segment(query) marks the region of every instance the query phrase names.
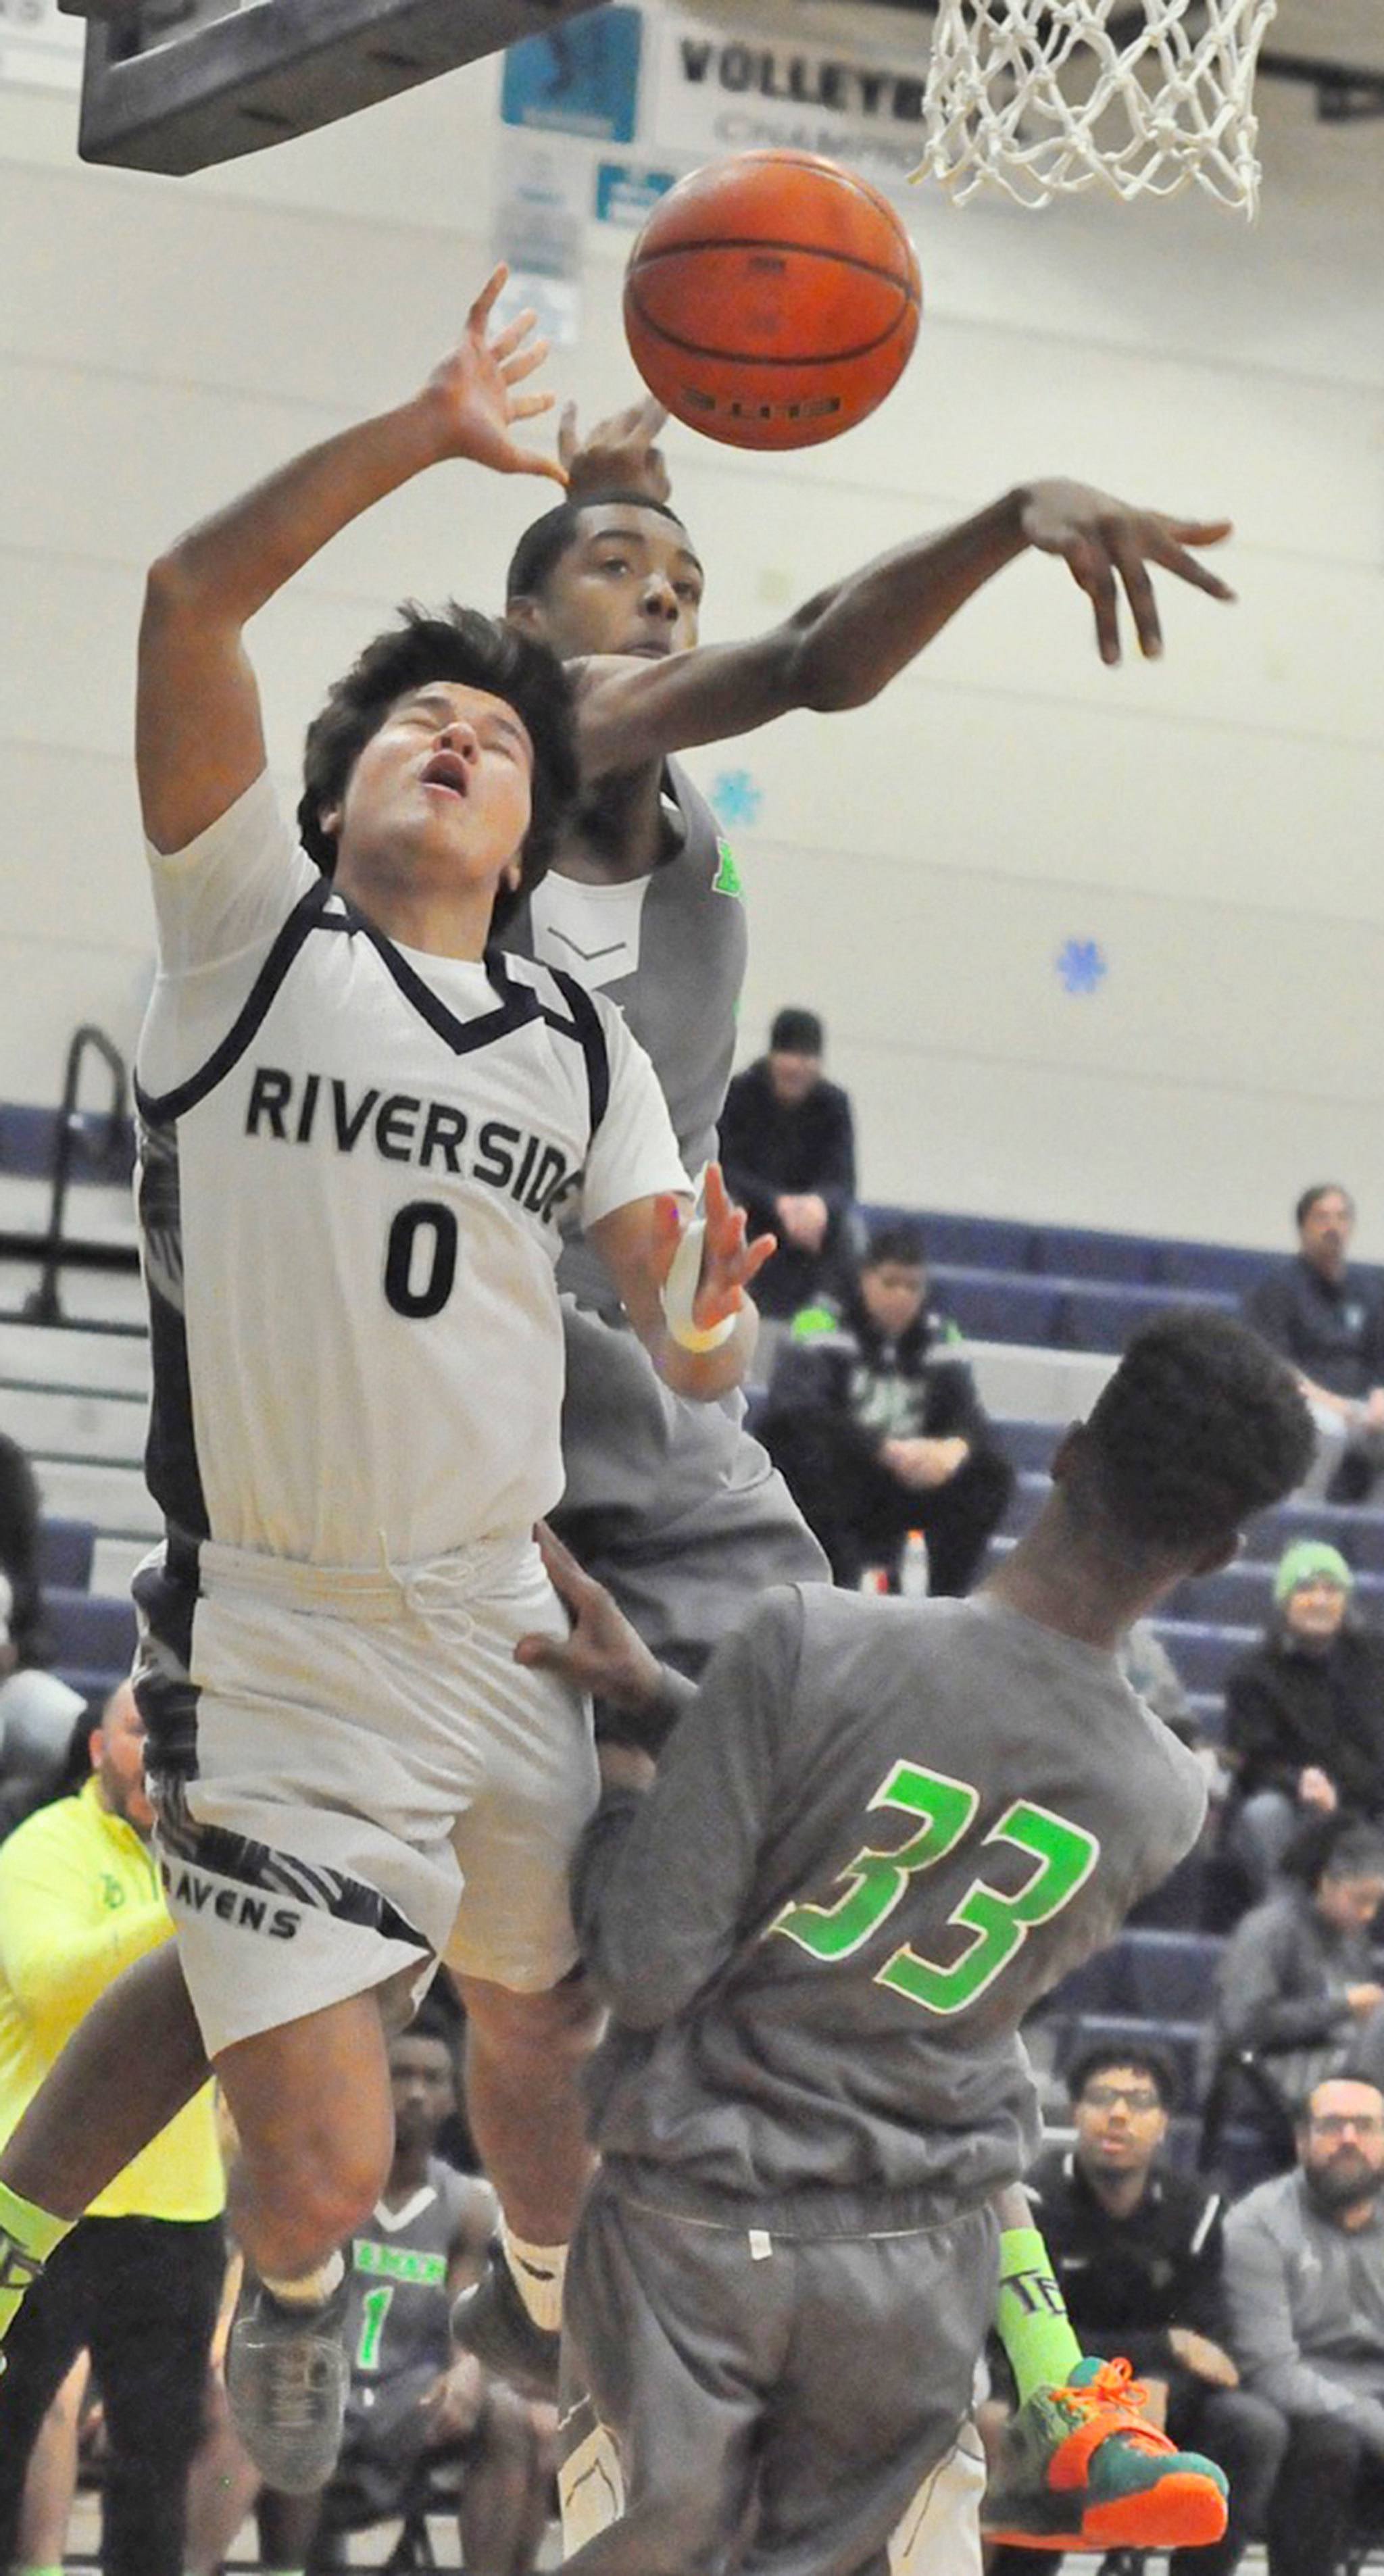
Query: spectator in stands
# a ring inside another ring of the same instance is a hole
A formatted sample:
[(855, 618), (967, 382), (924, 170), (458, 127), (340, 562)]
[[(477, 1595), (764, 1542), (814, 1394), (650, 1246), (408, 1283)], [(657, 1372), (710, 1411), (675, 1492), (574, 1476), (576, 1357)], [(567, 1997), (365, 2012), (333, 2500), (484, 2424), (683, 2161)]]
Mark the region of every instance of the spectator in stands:
[(1295, 1259), (1257, 1285), (1244, 1300), (1245, 1318), (1296, 1367), (1319, 1430), (1317, 1465), (1304, 1490), (1345, 1502), (1363, 1499), (1384, 1464), (1384, 1292), (1349, 1269), (1348, 1252), (1355, 1225), (1355, 1202), (1339, 1183), (1319, 1183), (1303, 1191), (1295, 1209), (1300, 1249)]
[(780, 1247), (758, 1276), (754, 1292), (761, 1314), (789, 1318), (849, 1263), (856, 1182), (853, 1119), (848, 1094), (823, 1075), (824, 1030), (820, 1016), (807, 1009), (786, 1006), (772, 1021), (769, 1051), (730, 1081), (720, 1123), (720, 1150), (727, 1188), (747, 1211), (750, 1234), (773, 1231)]
[(1340, 2075), (1316, 2086), (1297, 2131), (1297, 2168), (1260, 2185), (1227, 2214), (1225, 2263), (1231, 2346), (1247, 2388), (1270, 2401), (1290, 2423), (1290, 2439), (1268, 2512), (1269, 2576), (1334, 2576), (1353, 2529), (1384, 2526), (1384, 2097), (1376, 2083)]
[(0, 1838), (45, 1796), (53, 1795), (64, 1765), (75, 1722), (85, 1707), (78, 1694), (45, 1669), (46, 1647), (39, 1559), (41, 1516), (38, 1482), (27, 1454), (12, 1438), (0, 1433)]
[(312, 2496), (261, 2495), (260, 2518), (264, 2565), (316, 2575), (345, 2564), (338, 2547), (345, 2533), (405, 2512), (427, 2489), (428, 2474), (446, 2478), (458, 2512), (462, 2559), (469, 2576), (528, 2576), (545, 2528), (552, 2471), (552, 2436), (543, 2411), (488, 2378), (474, 2356), (453, 2346), (448, 2325), (452, 2300), (476, 2276), (498, 2218), (498, 2201), (487, 2182), (460, 2174), (436, 2155), (438, 2137), (457, 2104), (456, 2063), (446, 2026), (428, 2006), (389, 2046), (396, 2151), (372, 2224), (352, 2238), (348, 2343), (353, 2363), (342, 2452), (329, 2487)]
[(906, 1535), (920, 1530), (926, 1539), (930, 1591), (951, 1596), (966, 1593), (1013, 1488), (1013, 1470), (996, 1445), (966, 1362), (937, 1354), (956, 1330), (929, 1310), (924, 1240), (916, 1226), (899, 1223), (875, 1230), (851, 1288), (839, 1306), (825, 1303), (800, 1311), (776, 1362), (761, 1436), (826, 1552), (837, 1583), (852, 1588), (874, 1567), (896, 1582)]
[(1350, 1615), (1355, 1576), (1340, 1552), (1325, 1542), (1302, 1540), (1286, 1549), (1274, 1577), (1274, 1611), (1263, 1641), (1233, 1665), (1226, 1680), (1226, 1747), (1237, 1790), (1227, 1829), (1227, 1847), (1257, 1897), (1263, 1893), (1298, 1827), (1310, 1814), (1332, 1814), (1339, 1805), (1384, 1821), (1384, 1637)]
[[(104, 2491), (103, 2576), (182, 2576), (187, 2470), (202, 2431), (203, 2393), (224, 2265), (224, 2183), (209, 2084), (94, 2204), (92, 2213), (54, 2251), (7, 2339), (0, 2388), (0, 2568), (11, 2565), (28, 2457), (48, 2407), (79, 2350), (89, 2348), (103, 2403), (109, 2459)], [(172, 1934), (148, 1840), (151, 1816), (143, 1785), (143, 1730), (129, 1685), (121, 1684), (89, 1739), (92, 1774), (83, 1788), (28, 1817), (0, 1848), (0, 2142), (7, 2137), (85, 2012), (128, 1963)]]
[[(1177, 2447), (1207, 2455), (1226, 2471), (1230, 2484), (1230, 2523), (1221, 2542), (1172, 2555), (1170, 2576), (1231, 2576), (1251, 2538), (1259, 2537), (1287, 2438), (1287, 2425), (1275, 2405), (1240, 2388), (1238, 2371), (1226, 2348), (1221, 2199), (1203, 2183), (1173, 2171), (1163, 2153), (1177, 2091), (1172, 2067), (1157, 2049), (1093, 2046), (1074, 2060), (1067, 2078), (1076, 2135), (1071, 2149), (1053, 2147), (1038, 2161), (1025, 2186), (1082, 2348), (1088, 2355), (1126, 2359), (1157, 2394), (1154, 2404)], [(1037, 2576), (1061, 2563), (1052, 2554), (1002, 2548), (992, 2562), (992, 2576)]]
[[(1287, 1853), (1279, 1886), (1240, 1921), (1223, 1950), (1216, 1974), (1212, 2021), (1207, 2038), (1208, 2072), (1225, 2083), (1223, 2109), (1259, 2131), (1269, 2163), (1286, 2162), (1294, 2123), (1313, 2084), (1351, 2064), (1384, 2078), (1384, 1991), (1368, 1935), (1384, 1899), (1384, 1829), (1340, 1809), (1305, 1826)], [(1248, 2080), (1230, 2080), (1231, 2061), (1247, 2050), (1256, 2062)]]

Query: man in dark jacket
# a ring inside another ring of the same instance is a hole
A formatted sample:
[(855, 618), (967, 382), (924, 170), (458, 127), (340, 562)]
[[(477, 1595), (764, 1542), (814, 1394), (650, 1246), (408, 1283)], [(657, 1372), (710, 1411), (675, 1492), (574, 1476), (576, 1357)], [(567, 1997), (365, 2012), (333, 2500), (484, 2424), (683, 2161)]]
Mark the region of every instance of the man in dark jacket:
[(837, 1583), (853, 1588), (871, 1567), (896, 1583), (906, 1535), (918, 1530), (926, 1541), (930, 1592), (958, 1597), (967, 1591), (1013, 1486), (1013, 1470), (996, 1446), (967, 1363), (935, 1354), (956, 1329), (928, 1310), (924, 1243), (918, 1229), (902, 1223), (881, 1228), (872, 1236), (855, 1285), (839, 1309), (825, 1304), (801, 1311), (775, 1367), (762, 1436), (801, 1509), (826, 1551)]
[(1319, 1183), (1302, 1192), (1295, 1210), (1300, 1247), (1297, 1256), (1257, 1284), (1244, 1299), (1245, 1319), (1295, 1367), (1318, 1428), (1318, 1458), (1307, 1489), (1345, 1502), (1366, 1496), (1384, 1464), (1384, 1299), (1377, 1284), (1348, 1265), (1356, 1212), (1349, 1192), (1336, 1183)]
[[(1165, 2422), (1174, 2440), (1212, 2457), (1229, 2475), (1231, 2519), (1222, 2541), (1172, 2555), (1170, 2576), (1231, 2576), (1251, 2538), (1261, 2533), (1288, 2436), (1287, 2421), (1270, 2401), (1239, 2388), (1237, 2368), (1225, 2348), (1228, 2329), (1222, 2290), (1222, 2201), (1202, 2180), (1173, 2171), (1161, 2158), (1176, 2087), (1170, 2066), (1155, 2052), (1106, 2046), (1089, 2048), (1072, 2064), (1067, 2077), (1076, 2135), (1072, 2149), (1053, 2148), (1038, 2161), (1025, 2185), (1076, 2328), (1088, 2354), (1127, 2357), (1140, 2377), (1166, 2390)], [(991, 2576), (1037, 2576), (1061, 2563), (1051, 2555), (1005, 2548), (993, 2560)]]
[(848, 1094), (823, 1076), (823, 1021), (810, 1010), (790, 1006), (779, 1011), (771, 1027), (769, 1052), (731, 1080), (720, 1121), (721, 1157), (729, 1188), (749, 1213), (752, 1232), (773, 1231), (780, 1248), (758, 1276), (755, 1295), (762, 1314), (790, 1317), (839, 1271), (848, 1255), (850, 1217), (856, 1186), (853, 1120)]
[(1227, 1841), (1255, 1896), (1262, 1895), (1298, 1827), (1314, 1813), (1332, 1813), (1340, 1806), (1384, 1821), (1384, 1637), (1350, 1619), (1353, 1571), (1334, 1546), (1305, 1539), (1286, 1549), (1275, 1574), (1275, 1618), (1263, 1642), (1233, 1665), (1226, 1682), (1226, 1742), (1239, 1800)]

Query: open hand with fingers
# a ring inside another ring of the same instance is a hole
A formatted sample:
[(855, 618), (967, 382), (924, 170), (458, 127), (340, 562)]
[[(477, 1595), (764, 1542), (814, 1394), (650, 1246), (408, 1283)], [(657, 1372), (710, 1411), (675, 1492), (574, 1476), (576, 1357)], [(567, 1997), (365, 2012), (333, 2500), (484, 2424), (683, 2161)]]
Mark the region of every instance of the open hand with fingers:
[[(691, 1324), (699, 1332), (713, 1331), (746, 1306), (748, 1286), (777, 1248), (777, 1237), (767, 1234), (748, 1240), (746, 1211), (730, 1199), (719, 1163), (708, 1163), (701, 1184), (704, 1214), (699, 1272), (691, 1298)], [(676, 1266), (688, 1231), (685, 1202), (666, 1196), (657, 1205), (665, 1264), (665, 1304), (676, 1339), (677, 1290), (682, 1286)]]
[(518, 444), (511, 434), (514, 426), (550, 411), (556, 398), (550, 391), (516, 391), (545, 362), (549, 343), (532, 337), (537, 316), (527, 308), (502, 327), (492, 330), (493, 311), (509, 275), (503, 263), (494, 270), (470, 308), (461, 341), (431, 373), (423, 398), (437, 416), (440, 456), (467, 458), (502, 473), (536, 473), (566, 484), (565, 472), (557, 460)]
[(1149, 566), (1154, 564), (1220, 601), (1233, 601), (1236, 594), (1189, 550), (1221, 543), (1231, 532), (1230, 521), (1190, 521), (1128, 504), (1091, 487), (1059, 478), (1028, 485), (1021, 512), (1022, 532), (1032, 547), (1062, 557), (1093, 605), (1101, 660), (1112, 665), (1120, 662), (1119, 594), (1122, 587), (1143, 655), (1152, 658), (1162, 653), (1162, 633)]
[(672, 487), (662, 450), (655, 443), (667, 420), (667, 410), (651, 395), (600, 422), (583, 438), (579, 437), (575, 403), (565, 404), (558, 427), (558, 457), (567, 477), (569, 496), (575, 501), (615, 495), (626, 498), (641, 496), (655, 503), (667, 503)]

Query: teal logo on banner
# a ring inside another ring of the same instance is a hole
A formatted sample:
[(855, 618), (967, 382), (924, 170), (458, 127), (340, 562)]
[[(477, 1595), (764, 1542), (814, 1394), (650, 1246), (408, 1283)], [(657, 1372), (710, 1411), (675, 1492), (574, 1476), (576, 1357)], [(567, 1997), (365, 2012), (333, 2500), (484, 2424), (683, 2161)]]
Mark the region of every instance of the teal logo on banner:
[(501, 98), (501, 118), (510, 125), (569, 133), (602, 141), (626, 143), (635, 135), (642, 26), (640, 10), (615, 4), (513, 45), (505, 54)]
[(596, 213), (598, 220), (633, 229), (640, 229), (656, 203), (675, 183), (676, 173), (603, 160), (598, 166), (596, 177)]

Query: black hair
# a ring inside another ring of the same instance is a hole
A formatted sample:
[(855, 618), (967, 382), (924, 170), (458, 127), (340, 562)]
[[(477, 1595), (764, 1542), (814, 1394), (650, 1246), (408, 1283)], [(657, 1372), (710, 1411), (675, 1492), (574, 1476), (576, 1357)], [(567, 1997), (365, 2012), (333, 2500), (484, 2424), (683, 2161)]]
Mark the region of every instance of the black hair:
[(921, 1228), (909, 1219), (893, 1219), (877, 1225), (870, 1232), (862, 1259), (862, 1268), (876, 1268), (887, 1263), (913, 1267), (925, 1267), (927, 1258), (925, 1240)]
[(1070, 2101), (1075, 2105), (1094, 2075), (1101, 2069), (1117, 2066), (1147, 2074), (1158, 2093), (1161, 2107), (1168, 2113), (1176, 2111), (1182, 2092), (1174, 2062), (1163, 2050), (1132, 2038), (1126, 2046), (1112, 2041), (1089, 2045), (1078, 2051), (1065, 2068), (1064, 2080)]
[(785, 1006), (775, 1015), (770, 1032), (770, 1051), (821, 1057), (824, 1047), (824, 1026), (819, 1014), (800, 1006)]
[(684, 521), (669, 505), (641, 492), (615, 488), (585, 493), (578, 499), (564, 501), (540, 516), (520, 537), (506, 575), (506, 600), (540, 596), (555, 567), (580, 537), (583, 515), (593, 507), (624, 506), (654, 511), (686, 533)]
[(547, 647), (494, 619), (450, 601), (438, 612), (404, 601), (397, 612), (399, 622), (370, 640), (348, 672), (334, 684), (307, 732), (304, 757), (304, 791), (297, 814), (305, 850), (327, 876), (335, 872), (337, 837), (323, 826), (322, 815), (341, 802), (362, 751), (401, 700), (435, 682), (456, 681), (502, 699), (521, 717), (533, 745), (532, 816), (522, 849), (522, 874), (519, 889), (499, 888), (491, 926), (495, 931), (546, 873), (564, 814), (576, 797), (578, 779), (571, 683), (561, 664)]
[(1312, 1816), (1297, 1828), (1279, 1864), (1281, 1875), (1313, 1891), (1325, 1880), (1384, 1875), (1384, 1828), (1349, 1808), (1338, 1808), (1329, 1814)]
[(1340, 1195), (1345, 1201), (1352, 1217), (1355, 1213), (1355, 1205), (1351, 1192), (1338, 1182), (1329, 1181), (1312, 1185), (1302, 1192), (1295, 1205), (1294, 1214), (1295, 1224), (1299, 1231), (1311, 1210), (1323, 1197), (1333, 1194)]
[(19, 1668), (42, 1664), (48, 1659), (39, 1560), (41, 1529), (41, 1499), (37, 1476), (26, 1451), (8, 1435), (0, 1434), (0, 1570), (9, 1581), (12, 1596), (7, 1624)]
[(1074, 1441), (1061, 1484), (1067, 1507), (1080, 1531), (1105, 1538), (1128, 1559), (1190, 1564), (1232, 1538), (1244, 1519), (1278, 1501), (1304, 1479), (1316, 1444), (1312, 1419), (1291, 1370), (1256, 1334), (1230, 1317), (1198, 1310), (1177, 1310), (1138, 1331)]
[(446, 2049), (455, 2067), (457, 2056), (458, 2025), (431, 1992), (425, 1996), (411, 2019), (392, 2034), (392, 2040), (421, 2040), (438, 2043)]

